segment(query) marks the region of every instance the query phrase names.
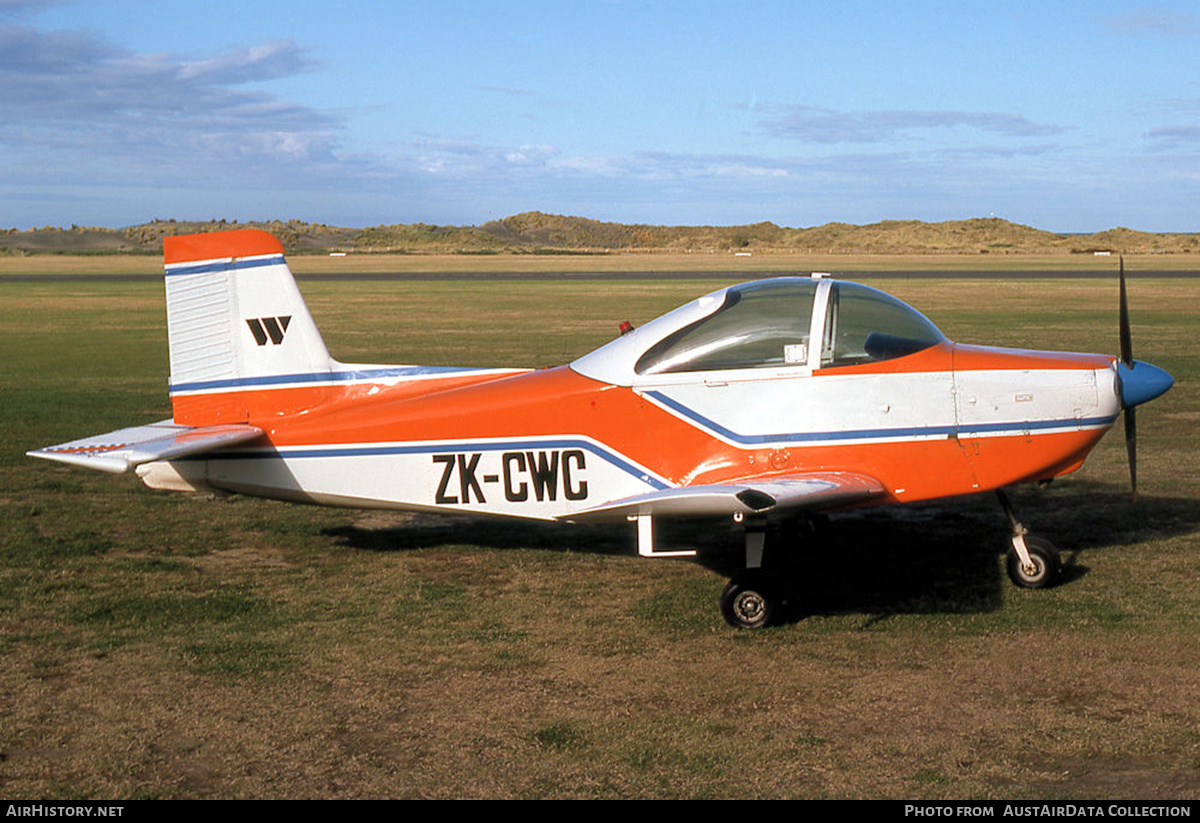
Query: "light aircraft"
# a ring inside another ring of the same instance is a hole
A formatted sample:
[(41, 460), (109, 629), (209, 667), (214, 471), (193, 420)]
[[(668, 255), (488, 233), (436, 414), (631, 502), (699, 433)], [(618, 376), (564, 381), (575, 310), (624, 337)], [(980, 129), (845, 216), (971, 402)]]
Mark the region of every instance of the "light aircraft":
[(751, 629), (778, 618), (786, 591), (764, 563), (766, 525), (848, 508), (904, 503), (996, 490), (1013, 526), (1007, 570), (1017, 586), (1050, 586), (1060, 566), (1056, 549), (1021, 525), (1002, 490), (1011, 484), (1049, 480), (1075, 470), (1123, 410), (1135, 492), (1135, 407), (1170, 389), (1172, 376), (1132, 357), (1122, 263), (1120, 305), (1120, 357), (994, 348), (953, 343), (919, 312), (879, 290), (819, 275), (767, 279), (719, 289), (635, 329), (623, 323), (621, 336), (567, 365), (537, 370), (346, 364), (330, 357), (274, 236), (255, 230), (165, 238), (165, 271), (172, 419), (31, 451), (29, 455), (116, 473), (132, 470), (152, 489), (228, 492), (329, 505), (497, 515), (553, 521), (628, 520), (635, 524), (638, 553), (646, 558), (695, 554), (655, 547), (655, 518), (721, 515), (744, 527), (744, 567), (721, 593), (721, 612), (731, 625)]

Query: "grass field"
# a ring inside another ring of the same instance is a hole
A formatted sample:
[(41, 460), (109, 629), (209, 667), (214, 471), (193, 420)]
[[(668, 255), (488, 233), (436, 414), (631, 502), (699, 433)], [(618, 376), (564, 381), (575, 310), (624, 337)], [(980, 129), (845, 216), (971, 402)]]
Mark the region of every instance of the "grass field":
[[(0, 281), (0, 795), (11, 799), (180, 797), (861, 798), (1200, 798), (1200, 579), (1200, 447), (1196, 335), (1200, 280), (1134, 280), (1131, 293), (1135, 354), (1174, 373), (1178, 385), (1139, 414), (1141, 501), (1130, 502), (1120, 433), (1108, 436), (1082, 470), (1044, 491), (1022, 489), (1014, 498), (1025, 520), (1064, 549), (1064, 584), (1041, 593), (1014, 589), (1001, 568), (1007, 525), (992, 496), (840, 517), (806, 561), (807, 617), (771, 630), (743, 634), (727, 629), (715, 607), (724, 579), (706, 563), (641, 560), (625, 526), (583, 528), (310, 508), (237, 497), (219, 501), (151, 492), (136, 481), (27, 460), (25, 449), (169, 416), (161, 283), (6, 283)], [(642, 321), (716, 286), (714, 282), (315, 282), (302, 287), (333, 354), (345, 361), (541, 366), (564, 362), (613, 337), (620, 320)], [(1102, 281), (911, 281), (886, 284), (960, 341), (1095, 351), (1116, 349), (1116, 285)], [(734, 535), (680, 523), (667, 538), (715, 553)]]

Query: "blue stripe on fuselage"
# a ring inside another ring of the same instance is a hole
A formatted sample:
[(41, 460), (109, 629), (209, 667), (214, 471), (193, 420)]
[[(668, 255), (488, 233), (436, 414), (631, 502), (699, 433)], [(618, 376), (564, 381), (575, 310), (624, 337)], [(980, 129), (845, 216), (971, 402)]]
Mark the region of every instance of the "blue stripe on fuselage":
[(460, 374), (486, 372), (502, 372), (518, 370), (464, 367), (395, 366), (374, 369), (269, 375), (175, 384), (170, 386), (170, 393), (176, 393), (220, 389), (271, 387), (295, 384), (332, 383)]
[(285, 447), (281, 449), (239, 451), (233, 450), (217, 451), (182, 459), (194, 460), (293, 459), (352, 457), (446, 453), (563, 449), (573, 448), (586, 451), (658, 490), (670, 488), (669, 484), (639, 468), (619, 454), (592, 442), (581, 439), (563, 439), (559, 440), (525, 440), (503, 441), (370, 445), (309, 446)]
[(768, 443), (794, 443), (940, 437), (948, 437), (952, 435), (991, 434), (1002, 432), (1015, 432), (1038, 431), (1061, 428), (1084, 428), (1112, 425), (1116, 417), (1071, 418), (1066, 420), (1023, 421), (983, 424), (969, 426), (953, 425), (941, 425), (817, 432), (800, 432), (754, 435), (741, 434), (721, 425), (683, 404), (657, 391), (647, 391), (645, 395), (695, 424), (739, 445), (756, 445)]

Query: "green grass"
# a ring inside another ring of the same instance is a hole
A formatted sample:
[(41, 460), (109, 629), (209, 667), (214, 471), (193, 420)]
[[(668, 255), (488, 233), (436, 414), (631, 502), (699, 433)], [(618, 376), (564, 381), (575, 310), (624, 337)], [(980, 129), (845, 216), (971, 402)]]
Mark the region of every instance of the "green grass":
[[(701, 547), (701, 562), (640, 560), (625, 524), (590, 528), (323, 509), (241, 498), (216, 500), (152, 492), (131, 477), (113, 477), (27, 459), (26, 449), (168, 416), (165, 335), (160, 284), (0, 283), (0, 788), (10, 798), (259, 797), (882, 797), (909, 798), (1194, 797), (1200, 794), (1200, 713), (1193, 695), (1200, 662), (1200, 592), (1194, 566), (1200, 519), (1199, 355), (1194, 346), (1200, 280), (1144, 281), (1132, 288), (1135, 353), (1174, 372), (1178, 386), (1139, 414), (1142, 501), (1129, 501), (1121, 437), (1109, 435), (1078, 474), (1013, 496), (1024, 519), (1064, 549), (1065, 583), (1042, 593), (1014, 589), (1002, 571), (1005, 519), (990, 496), (843, 516), (802, 563), (805, 581), (792, 621), (763, 632), (733, 633), (716, 612), (731, 529), (677, 523), (662, 540)], [(314, 282), (303, 287), (331, 351), (343, 361), (542, 366), (565, 362), (610, 339), (624, 318), (639, 324), (718, 283), (583, 280), (491, 283)], [(920, 308), (955, 339), (1015, 346), (1110, 351), (1116, 348), (1115, 285), (1098, 281), (910, 281), (877, 283)]]

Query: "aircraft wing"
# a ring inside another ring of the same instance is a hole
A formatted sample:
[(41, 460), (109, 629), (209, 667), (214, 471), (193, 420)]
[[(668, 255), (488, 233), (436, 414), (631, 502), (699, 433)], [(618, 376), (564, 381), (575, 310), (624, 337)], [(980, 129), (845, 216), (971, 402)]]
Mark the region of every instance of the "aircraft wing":
[(195, 428), (176, 424), (168, 419), (148, 425), (128, 428), (27, 452), (28, 456), (42, 458), (112, 473), (123, 473), (140, 464), (160, 460), (173, 459), (251, 440), (263, 434), (261, 428), (243, 424), (219, 425)]
[(866, 475), (848, 472), (808, 472), (727, 484), (680, 487), (658, 491), (610, 502), (597, 507), (573, 513), (564, 518), (573, 521), (599, 520), (642, 515), (694, 516), (719, 515), (764, 515), (791, 510), (825, 511), (850, 506), (884, 494), (885, 490), (880, 481)]

